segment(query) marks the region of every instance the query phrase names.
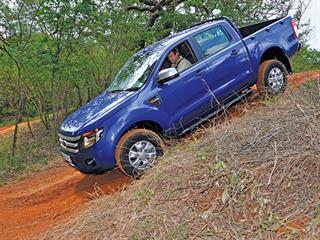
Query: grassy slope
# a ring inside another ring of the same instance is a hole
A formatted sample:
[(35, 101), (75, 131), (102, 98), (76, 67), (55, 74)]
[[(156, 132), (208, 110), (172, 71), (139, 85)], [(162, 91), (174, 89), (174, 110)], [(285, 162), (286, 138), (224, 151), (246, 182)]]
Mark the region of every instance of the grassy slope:
[(291, 93), (288, 97), (264, 102), (265, 106), (258, 110), (252, 109), (244, 117), (219, 124), (205, 130), (201, 138), (183, 143), (176, 144), (162, 160), (139, 181), (135, 181), (124, 191), (108, 197), (102, 197), (92, 203), (87, 212), (75, 218), (65, 225), (46, 234), (49, 239), (77, 239), (81, 236), (90, 239), (180, 239), (190, 238), (221, 239), (243, 238), (258, 239), (279, 236), (284, 238), (294, 239), (302, 237), (319, 239), (320, 209), (320, 85), (319, 81), (310, 82), (298, 93)]

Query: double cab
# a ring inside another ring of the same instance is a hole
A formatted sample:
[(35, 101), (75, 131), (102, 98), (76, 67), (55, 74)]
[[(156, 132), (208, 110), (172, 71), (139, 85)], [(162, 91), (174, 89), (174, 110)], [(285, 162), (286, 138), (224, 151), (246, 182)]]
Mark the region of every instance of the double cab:
[[(109, 87), (101, 94), (68, 116), (59, 129), (59, 140), (63, 157), (70, 165), (84, 173), (102, 173), (118, 167), (122, 172), (130, 176), (138, 176), (154, 165), (156, 161), (164, 152), (164, 139), (182, 135), (191, 130), (203, 122), (216, 115), (251, 92), (251, 87), (256, 84), (259, 91), (272, 96), (284, 92), (287, 82), (287, 77), (292, 71), (289, 59), (300, 50), (300, 43), (293, 19), (289, 16), (283, 18), (271, 20), (241, 28), (237, 28), (228, 18), (224, 17), (203, 22), (193, 26), (188, 29), (166, 38), (140, 51), (130, 58), (121, 69)], [(174, 56), (178, 54), (180, 60), (184, 61), (184, 68), (177, 68), (178, 63), (170, 62), (170, 54)]]

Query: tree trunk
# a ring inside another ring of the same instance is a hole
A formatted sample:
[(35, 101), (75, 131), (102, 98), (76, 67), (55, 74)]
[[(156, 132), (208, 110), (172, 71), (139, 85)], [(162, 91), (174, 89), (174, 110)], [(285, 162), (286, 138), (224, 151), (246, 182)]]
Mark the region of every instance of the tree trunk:
[(18, 131), (19, 123), (20, 115), (21, 114), (17, 113), (16, 118), (14, 132), (12, 146), (12, 153), (11, 153), (13, 157), (15, 156), (17, 143), (18, 135)]
[(27, 123), (29, 131), (33, 139), (34, 135), (31, 127), (29, 113), (27, 110)]
[(16, 115), (15, 123), (15, 127), (14, 132), (12, 146), (12, 155), (14, 158), (16, 151), (18, 137), (18, 133), (19, 123), (21, 119), (22, 105), (21, 88), (21, 75), (20, 68), (18, 68), (18, 73), (19, 77), (18, 82), (18, 107)]

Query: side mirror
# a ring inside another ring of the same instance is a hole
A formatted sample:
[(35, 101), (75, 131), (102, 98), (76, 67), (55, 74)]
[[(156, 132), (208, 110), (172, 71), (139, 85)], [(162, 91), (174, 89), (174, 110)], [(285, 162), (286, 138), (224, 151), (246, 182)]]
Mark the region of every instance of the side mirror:
[(179, 76), (179, 73), (176, 68), (170, 68), (162, 70), (161, 70), (158, 75), (158, 83), (160, 83), (161, 84), (171, 80)]

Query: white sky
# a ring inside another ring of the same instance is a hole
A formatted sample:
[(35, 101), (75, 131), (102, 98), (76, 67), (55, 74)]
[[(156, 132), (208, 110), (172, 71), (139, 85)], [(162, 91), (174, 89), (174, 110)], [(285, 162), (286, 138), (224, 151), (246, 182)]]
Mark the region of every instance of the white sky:
[(316, 48), (316, 49), (320, 50), (320, 0), (312, 0), (310, 5), (305, 14), (303, 19), (310, 19), (311, 23), (312, 32), (310, 34), (309, 41), (308, 41), (312, 48)]

